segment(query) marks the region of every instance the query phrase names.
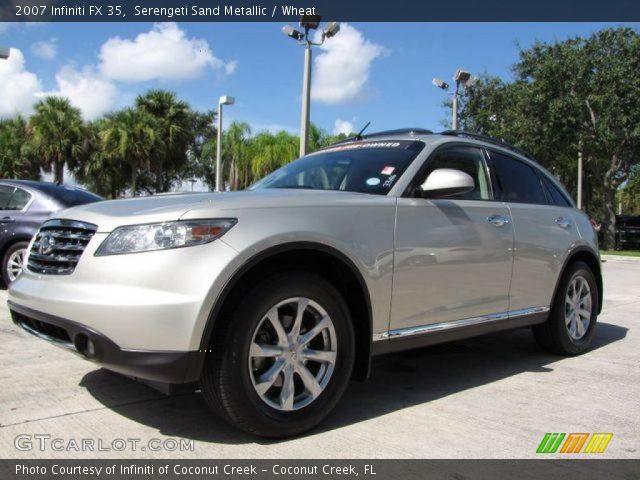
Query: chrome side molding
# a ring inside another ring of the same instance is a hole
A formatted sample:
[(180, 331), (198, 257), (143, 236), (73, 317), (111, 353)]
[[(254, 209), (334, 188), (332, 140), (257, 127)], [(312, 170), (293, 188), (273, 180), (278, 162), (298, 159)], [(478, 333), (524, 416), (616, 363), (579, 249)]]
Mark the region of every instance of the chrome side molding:
[(480, 324), (510, 319), (541, 313), (545, 313), (550, 311), (549, 306), (534, 307), (498, 313), (458, 320), (405, 328), (390, 330), (387, 332), (375, 333), (373, 336), (373, 342), (401, 337), (407, 337), (417, 335), (424, 335), (441, 331), (472, 326)]

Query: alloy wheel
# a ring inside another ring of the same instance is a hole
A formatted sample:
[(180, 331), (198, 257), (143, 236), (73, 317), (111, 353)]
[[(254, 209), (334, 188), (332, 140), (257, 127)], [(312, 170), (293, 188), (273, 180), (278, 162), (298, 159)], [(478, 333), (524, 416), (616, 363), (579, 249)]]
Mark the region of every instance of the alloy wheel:
[(260, 321), (252, 337), (249, 352), (249, 366), (251, 379), (256, 393), (269, 406), (280, 411), (291, 411), (300, 409), (308, 405), (318, 398), (330, 381), (336, 364), (337, 346), (336, 332), (332, 320), (322, 306), (309, 298), (297, 297), (287, 299), (270, 308)]
[(592, 296), (588, 281), (582, 276), (578, 275), (573, 278), (568, 287), (565, 302), (565, 322), (568, 333), (572, 340), (577, 341), (583, 338), (586, 334), (591, 321), (592, 311)]
[(7, 275), (10, 281), (11, 282), (15, 281), (21, 273), (22, 271), (27, 251), (26, 249), (19, 249), (10, 254), (7, 263)]

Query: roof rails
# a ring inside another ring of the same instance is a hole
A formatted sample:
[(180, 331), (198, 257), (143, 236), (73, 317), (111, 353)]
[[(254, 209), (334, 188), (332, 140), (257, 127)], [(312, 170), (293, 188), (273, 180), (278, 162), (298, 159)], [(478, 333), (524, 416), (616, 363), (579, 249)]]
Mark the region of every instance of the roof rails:
[(430, 130), (421, 128), (404, 128), (400, 129), (390, 130), (385, 131), (377, 132), (366, 135), (359, 137), (350, 137), (346, 139), (340, 141), (331, 145), (338, 145), (344, 143), (363, 140), (377, 137), (397, 135), (405, 134), (412, 135), (422, 135), (433, 134), (434, 132)]
[(504, 148), (511, 150), (533, 161), (536, 161), (532, 154), (525, 150), (514, 146), (500, 139), (486, 135), (462, 130), (447, 130), (439, 133), (442, 135), (466, 137), (482, 141), (503, 147)]

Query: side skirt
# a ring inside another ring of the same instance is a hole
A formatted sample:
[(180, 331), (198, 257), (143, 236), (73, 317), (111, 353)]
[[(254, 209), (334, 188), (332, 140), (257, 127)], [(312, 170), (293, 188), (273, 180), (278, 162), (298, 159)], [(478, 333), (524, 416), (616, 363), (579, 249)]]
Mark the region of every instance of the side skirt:
[(514, 329), (542, 323), (547, 320), (549, 313), (549, 307), (539, 307), (534, 309), (529, 309), (518, 312), (513, 312), (509, 315), (505, 314), (492, 315), (485, 317), (433, 324), (390, 331), (375, 338), (372, 344), (372, 355), (379, 355), (453, 341), (483, 335), (500, 331)]

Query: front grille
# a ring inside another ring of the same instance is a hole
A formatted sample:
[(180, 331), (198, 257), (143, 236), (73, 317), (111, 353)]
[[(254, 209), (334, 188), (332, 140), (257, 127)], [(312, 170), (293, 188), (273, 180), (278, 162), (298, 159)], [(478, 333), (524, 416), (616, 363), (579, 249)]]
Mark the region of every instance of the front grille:
[(71, 340), (68, 332), (64, 329), (55, 325), (37, 320), (26, 316), (16, 312), (12, 311), (13, 320), (24, 329), (31, 333), (45, 338), (49, 340), (59, 342), (65, 344), (71, 344)]
[(44, 223), (39, 230), (29, 253), (28, 262), (28, 269), (34, 273), (63, 275), (72, 274), (84, 250), (97, 229), (97, 225), (71, 220), (51, 220)]

